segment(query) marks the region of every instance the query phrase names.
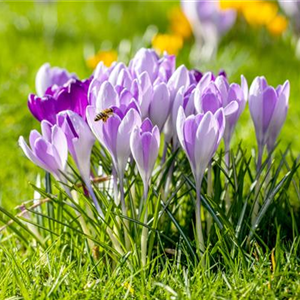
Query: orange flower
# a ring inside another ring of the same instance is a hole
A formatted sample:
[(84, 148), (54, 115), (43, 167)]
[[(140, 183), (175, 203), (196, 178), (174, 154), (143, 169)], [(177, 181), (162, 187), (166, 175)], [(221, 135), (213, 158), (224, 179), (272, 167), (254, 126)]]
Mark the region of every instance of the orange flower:
[(169, 54), (173, 55), (171, 54), (177, 55), (179, 51), (183, 46), (183, 40), (181, 36), (169, 34), (158, 34), (153, 37), (152, 41), (152, 45), (154, 49), (159, 53), (157, 54), (161, 54), (165, 51)]
[(284, 16), (278, 15), (267, 25), (267, 28), (272, 35), (278, 36), (282, 34), (287, 28), (288, 24), (288, 21)]
[(176, 35), (180, 36), (184, 39), (189, 39), (192, 35), (192, 29), (190, 24), (186, 17), (180, 8), (181, 7), (175, 7), (169, 12), (168, 19), (169, 17), (170, 27), (171, 31)]
[(95, 55), (90, 57), (86, 60), (87, 66), (91, 69), (95, 69), (99, 62), (101, 61), (103, 62), (105, 66), (109, 67), (113, 62), (117, 60), (117, 52), (113, 50), (110, 50), (106, 51), (100, 51), (96, 54)]

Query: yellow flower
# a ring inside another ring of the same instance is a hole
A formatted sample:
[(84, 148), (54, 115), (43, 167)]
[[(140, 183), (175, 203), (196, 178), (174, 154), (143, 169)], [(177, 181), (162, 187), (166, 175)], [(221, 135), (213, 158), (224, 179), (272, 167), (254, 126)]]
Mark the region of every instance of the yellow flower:
[(131, 286), (132, 285), (127, 282), (124, 282), (123, 287), (128, 290), (129, 290), (129, 291), (133, 296), (135, 291)]
[(267, 2), (263, 1), (258, 1), (254, 2), (247, 2), (247, 4), (243, 5), (242, 10), (242, 12), (246, 20), (250, 25), (257, 26), (261, 26), (269, 24), (272, 20), (276, 17), (278, 9), (277, 5), (274, 3)]
[(152, 45), (154, 49), (159, 53), (157, 54), (162, 54), (165, 50), (168, 54), (172, 54), (177, 55), (179, 50), (183, 47), (183, 40), (181, 36), (170, 34), (158, 34), (153, 37), (152, 41)]
[(169, 13), (168, 17), (169, 19), (171, 32), (175, 34), (182, 37), (183, 39), (187, 39), (191, 37), (192, 35), (192, 29), (190, 24), (186, 17), (180, 8), (181, 7), (174, 7)]
[(86, 60), (87, 66), (91, 69), (95, 69), (99, 62), (101, 61), (103, 62), (105, 66), (109, 67), (113, 62), (117, 60), (117, 52), (113, 50), (110, 50), (106, 51), (100, 51), (96, 54), (95, 55), (90, 57)]
[(284, 16), (278, 15), (267, 25), (267, 28), (271, 34), (279, 36), (280, 35), (286, 30), (288, 25), (288, 21)]
[(232, 1), (224, 0), (220, 0), (220, 8), (223, 10), (230, 9), (234, 9), (238, 11), (238, 12), (242, 11), (243, 6), (246, 4), (246, 1)]

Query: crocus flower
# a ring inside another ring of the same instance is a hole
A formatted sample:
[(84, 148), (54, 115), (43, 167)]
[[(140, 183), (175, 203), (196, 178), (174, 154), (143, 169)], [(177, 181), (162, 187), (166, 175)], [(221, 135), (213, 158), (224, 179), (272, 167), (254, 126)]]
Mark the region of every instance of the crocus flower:
[(184, 65), (182, 65), (178, 67), (174, 73), (173, 73), (168, 82), (168, 88), (169, 88), (172, 100), (174, 100), (175, 97), (178, 91), (183, 86), (185, 91), (190, 85), (191, 84), (190, 79), (189, 71), (187, 69)]
[(299, 33), (300, 33), (300, 1), (298, 0), (292, 1), (278, 0), (279, 4), (286, 14), (286, 15), (290, 17), (292, 21), (294, 26), (295, 26), (295, 30)]
[(162, 130), (167, 119), (169, 115), (172, 104), (171, 101), (169, 89), (168, 89), (166, 84), (162, 82), (154, 87), (150, 103), (149, 104), (148, 115), (152, 122), (154, 124), (158, 126), (159, 130)]
[(85, 119), (85, 110), (88, 103), (87, 96), (90, 80), (81, 81), (72, 79), (64, 85), (60, 87), (55, 85), (50, 87), (46, 90), (45, 95), (40, 97), (31, 93), (28, 98), (28, 105), (29, 109), (34, 117), (39, 121), (46, 120), (50, 122), (51, 124), (55, 124), (56, 120), (56, 116), (60, 111), (69, 110), (74, 111)]
[(222, 10), (219, 1), (197, 0), (199, 1), (188, 1), (182, 0), (182, 9), (190, 23), (192, 27), (197, 45), (202, 48), (202, 55), (209, 59), (215, 52), (219, 42), (220, 38), (232, 27), (235, 22), (236, 16), (236, 11), (231, 9)]
[(131, 61), (129, 65), (129, 69), (131, 70), (132, 75), (136, 77), (146, 71), (148, 74), (150, 78), (151, 82), (154, 82), (157, 76), (159, 65), (159, 57), (155, 51), (151, 49), (142, 48), (135, 54), (134, 58)]
[(94, 144), (95, 140), (94, 136), (86, 122), (77, 114), (71, 111), (62, 111), (57, 116), (57, 124), (63, 131), (67, 139), (68, 149), (76, 164), (82, 178), (92, 198), (97, 209), (101, 216), (103, 216), (103, 214), (93, 190), (91, 185), (90, 176), (90, 160), (92, 148)]
[(127, 106), (124, 104), (119, 107), (113, 107), (115, 113), (105, 122), (95, 122), (94, 120), (97, 113), (96, 108), (92, 106), (87, 106), (87, 117), (88, 123), (93, 132), (102, 145), (107, 149), (110, 154), (112, 158), (113, 163), (116, 170), (120, 179), (123, 179), (125, 169), (128, 159), (130, 155), (130, 137), (131, 133), (135, 126), (140, 124), (141, 122), (140, 114), (136, 105), (134, 102), (130, 102)]
[(258, 143), (258, 154), (257, 169), (259, 170), (261, 163), (264, 147), (267, 146), (268, 151), (271, 151), (275, 145), (278, 136), (286, 118), (290, 89), (290, 85), (288, 79), (283, 85), (279, 85), (276, 89), (268, 85), (267, 80), (263, 77), (256, 77), (251, 85), (249, 93), (249, 106), (252, 119), (255, 127), (257, 143)]
[(229, 84), (226, 78), (222, 75), (215, 78), (212, 73), (206, 73), (200, 81), (196, 88), (194, 98), (196, 111), (199, 113), (206, 113), (208, 110), (214, 113), (223, 106), (226, 119), (226, 125), (224, 135), (225, 148), (228, 152), (231, 140), (234, 129), (239, 118), (245, 107), (248, 95), (248, 87), (246, 79), (241, 75), (241, 86), (235, 83)]
[(176, 130), (174, 127), (174, 123), (176, 123), (178, 109), (179, 105), (173, 109), (174, 105), (179, 102), (175, 100), (179, 92), (182, 96), (189, 88), (191, 83), (190, 78), (190, 73), (184, 65), (180, 65), (172, 75), (167, 84), (170, 94), (171, 107), (170, 108), (170, 114), (164, 128), (165, 138), (165, 142), (168, 143), (171, 141), (172, 137), (176, 136)]
[[(115, 66), (119, 72), (112, 71), (104, 82), (95, 77), (90, 85), (89, 100), (92, 106), (96, 106), (98, 111), (114, 106), (119, 107), (121, 102), (119, 101), (128, 103), (128, 101), (134, 100), (139, 108), (142, 119), (150, 118), (154, 125), (158, 125), (159, 129), (163, 127), (169, 114), (171, 106), (170, 92), (164, 80), (166, 80), (172, 71), (172, 59), (169, 57), (164, 57), (164, 70), (156, 79), (155, 83), (152, 83), (147, 69), (140, 74), (132, 74), (132, 71), (124, 65)], [(103, 79), (103, 73), (99, 76)]]
[(29, 159), (38, 166), (45, 170), (53, 175), (56, 179), (64, 182), (65, 178), (63, 177), (62, 172), (65, 172), (68, 154), (68, 149), (67, 140), (61, 128), (56, 125), (52, 126), (49, 122), (45, 120), (41, 122), (41, 126), (42, 136), (38, 131), (34, 130), (31, 131), (29, 139), (29, 147), (22, 136), (19, 139), (19, 144), (22, 149), (27, 157)]
[(214, 114), (210, 111), (204, 114), (191, 115), (186, 118), (183, 107), (179, 108), (177, 120), (177, 133), (180, 143), (188, 158), (197, 184), (201, 183), (204, 173), (222, 138), (225, 128), (225, 116), (223, 108), (221, 108)]
[(36, 87), (37, 95), (40, 97), (44, 96), (45, 93), (48, 88), (54, 85), (58, 86), (62, 86), (67, 83), (70, 79), (77, 79), (77, 78), (76, 74), (72, 73), (70, 73), (66, 70), (58, 67), (51, 67), (49, 63), (46, 63), (41, 66), (36, 75)]
[(130, 140), (130, 146), (133, 157), (137, 164), (138, 170), (140, 174), (144, 184), (144, 189), (147, 190), (151, 177), (152, 172), (158, 155), (160, 143), (160, 135), (158, 127), (153, 125), (149, 119), (145, 119), (141, 125), (142, 126), (136, 126), (131, 135)]
[(168, 53), (164, 52), (163, 56), (160, 59), (158, 63), (159, 64), (158, 71), (158, 78), (154, 81), (156, 82), (158, 81), (167, 83), (170, 78), (175, 71), (176, 67), (176, 56), (174, 55), (169, 55)]
[(184, 86), (181, 87), (178, 91), (173, 102), (172, 109), (170, 115), (170, 121), (169, 125), (171, 126), (172, 138), (172, 142), (173, 150), (176, 150), (179, 146), (179, 144), (176, 131), (176, 125), (178, 113), (179, 108), (182, 107), (184, 110), (185, 115), (188, 116), (195, 113), (194, 100), (195, 89), (195, 85), (193, 84), (186, 90)]
[(153, 49), (141, 48), (136, 54), (129, 64), (129, 69), (134, 79), (135, 78), (139, 77), (142, 73), (146, 72), (148, 75), (152, 84), (156, 81), (163, 82), (167, 82), (175, 70), (176, 61), (176, 57), (173, 55), (169, 55), (168, 53), (164, 53), (161, 59)]
[[(140, 174), (143, 181), (144, 189), (144, 193), (143, 200), (145, 201), (146, 205), (144, 218), (144, 222), (147, 223), (148, 212), (147, 209), (147, 202), (148, 190), (152, 172), (158, 155), (160, 143), (160, 135), (158, 127), (153, 125), (149, 119), (145, 119), (141, 126), (136, 126), (131, 134), (130, 141), (130, 146), (133, 157), (136, 162), (138, 170)], [(147, 242), (148, 234), (148, 227), (143, 227), (142, 231), (141, 244), (141, 259), (143, 267), (146, 263)]]
[(96, 104), (97, 98), (99, 96), (99, 92), (101, 87), (104, 82), (108, 81), (111, 85), (115, 86), (117, 84), (117, 80), (120, 75), (121, 70), (126, 69), (126, 65), (120, 62), (116, 62), (114, 63), (108, 68), (102, 63), (104, 62), (100, 62), (97, 66), (94, 73), (94, 76), (89, 86), (88, 95), (88, 103), (93, 106), (97, 105)]
[(57, 125), (62, 129), (66, 136), (69, 150), (78, 168), (83, 180), (86, 184), (90, 185), (90, 161), (91, 151), (95, 141), (95, 138), (86, 122), (77, 114), (69, 110), (61, 112), (57, 115)]
[(201, 183), (206, 169), (214, 154), (222, 138), (225, 127), (225, 117), (223, 108), (218, 109), (214, 115), (211, 111), (204, 114), (191, 115), (187, 117), (185, 116), (184, 109), (180, 106), (177, 119), (177, 133), (179, 141), (187, 156), (195, 179), (196, 185), (197, 200), (196, 203), (196, 227), (198, 248), (202, 253), (205, 249), (204, 245), (201, 221), (200, 196)]

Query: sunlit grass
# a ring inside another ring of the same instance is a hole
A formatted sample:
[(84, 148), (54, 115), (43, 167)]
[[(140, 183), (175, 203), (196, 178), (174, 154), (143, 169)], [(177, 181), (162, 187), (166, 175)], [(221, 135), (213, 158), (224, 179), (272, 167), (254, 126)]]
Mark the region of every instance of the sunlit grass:
[[(247, 237), (250, 231), (249, 218), (253, 197), (251, 186), (254, 180), (254, 157), (251, 151), (256, 145), (253, 125), (247, 108), (237, 129), (234, 145), (234, 154), (241, 143), (245, 159), (240, 161), (236, 170), (232, 170), (232, 209), (229, 214), (230, 223), (222, 213), (219, 202), (223, 191), (217, 176), (224, 177), (217, 154), (214, 165), (215, 187), (214, 199), (203, 193), (205, 212), (212, 207), (215, 214), (215, 222), (211, 232), (206, 234), (208, 246), (207, 263), (209, 267), (205, 269), (195, 263), (193, 237), (193, 205), (190, 200), (194, 190), (187, 161), (178, 156), (170, 196), (166, 204), (160, 202), (160, 189), (151, 191), (152, 206), (150, 210), (155, 216), (155, 209), (165, 211), (161, 223), (151, 223), (153, 241), (149, 263), (151, 267), (145, 271), (139, 267), (137, 254), (133, 252), (128, 255), (122, 256), (111, 251), (111, 242), (108, 237), (100, 233), (100, 223), (87, 219), (98, 234), (94, 241), (84, 234), (74, 213), (58, 198), (53, 197), (53, 204), (41, 204), (41, 211), (34, 211), (44, 215), (43, 220), (33, 213), (41, 237), (34, 240), (24, 216), (0, 234), (0, 298), (27, 299), (122, 299), (126, 297), (130, 299), (252, 299), (299, 298), (299, 198), (299, 177), (297, 172), (287, 188), (286, 181), (274, 196), (258, 230), (254, 235), (256, 239), (247, 246)], [(176, 3), (145, 2), (61, 3), (57, 4), (27, 3), (0, 3), (0, 115), (1, 119), (0, 166), (0, 207), (5, 207), (12, 217), (21, 211), (12, 209), (26, 200), (32, 199), (34, 190), (28, 181), (35, 184), (37, 173), (44, 179), (44, 173), (24, 157), (17, 145), (19, 135), (28, 136), (30, 129), (40, 127), (27, 110), (27, 95), (35, 90), (34, 82), (36, 71), (46, 61), (77, 73), (82, 79), (91, 75), (84, 59), (100, 49), (112, 48), (118, 51), (120, 59), (126, 61), (140, 46), (149, 46), (151, 40), (145, 33), (149, 25), (154, 24), (161, 33), (168, 31), (167, 10)], [(197, 67), (202, 71), (225, 69), (230, 79), (238, 82), (243, 73), (250, 83), (256, 75), (265, 75), (270, 84), (278, 85), (288, 78), (291, 83), (290, 107), (286, 123), (280, 136), (281, 141), (276, 151), (274, 170), (281, 166), (270, 192), (272, 193), (290, 169), (299, 152), (300, 142), (298, 138), (300, 110), (298, 102), (300, 91), (300, 62), (296, 60), (290, 36), (286, 34), (283, 38), (273, 39), (264, 31), (247, 30), (245, 35), (245, 23), (240, 23), (240, 29), (233, 29), (222, 42), (217, 58), (211, 63), (200, 63)], [(191, 66), (188, 60), (192, 46), (189, 41), (179, 54), (177, 61)], [(136, 186), (136, 200), (141, 196), (141, 179), (129, 177), (127, 182)], [(143, 224), (131, 223), (130, 235), (139, 236)], [(91, 246), (94, 242), (103, 243), (100, 260)], [(293, 156), (289, 151), (286, 160), (283, 154), (290, 142)], [(105, 202), (106, 193), (101, 190), (96, 195)], [(1, 225), (8, 221), (8, 216), (1, 212)], [(86, 201), (80, 188), (76, 188), (82, 200)], [(112, 225), (116, 216), (109, 215), (109, 219)], [(56, 187), (52, 195), (61, 195)], [(177, 209), (184, 206), (184, 215)], [(127, 201), (134, 197), (128, 192)], [(238, 188), (242, 183), (245, 193)], [(169, 239), (162, 235), (162, 229)], [(149, 30), (155, 32), (156, 27)]]

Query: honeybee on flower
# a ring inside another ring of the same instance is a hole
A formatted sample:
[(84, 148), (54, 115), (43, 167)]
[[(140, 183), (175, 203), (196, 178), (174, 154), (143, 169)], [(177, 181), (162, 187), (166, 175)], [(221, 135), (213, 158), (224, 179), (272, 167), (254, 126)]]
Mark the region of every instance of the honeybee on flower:
[(96, 115), (94, 121), (98, 121), (102, 120), (105, 123), (107, 121), (109, 117), (113, 115), (114, 111), (114, 109), (112, 108), (108, 108), (106, 109), (105, 109)]

